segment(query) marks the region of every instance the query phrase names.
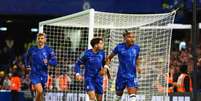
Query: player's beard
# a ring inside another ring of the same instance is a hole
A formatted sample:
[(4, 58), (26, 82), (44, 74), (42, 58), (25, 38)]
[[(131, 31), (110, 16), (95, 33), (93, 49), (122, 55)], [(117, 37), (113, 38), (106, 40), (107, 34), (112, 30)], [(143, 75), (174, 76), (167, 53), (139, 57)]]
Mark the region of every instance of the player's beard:
[(131, 41), (130, 44), (133, 45), (134, 43), (134, 41)]
[(130, 46), (134, 44), (134, 41), (128, 41), (126, 42), (128, 46)]

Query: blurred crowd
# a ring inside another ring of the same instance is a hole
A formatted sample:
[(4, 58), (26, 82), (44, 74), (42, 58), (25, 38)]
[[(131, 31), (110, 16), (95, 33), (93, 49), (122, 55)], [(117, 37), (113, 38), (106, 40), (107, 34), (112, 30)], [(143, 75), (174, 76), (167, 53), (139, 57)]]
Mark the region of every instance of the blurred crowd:
[[(17, 56), (13, 62), (12, 65), (8, 66), (8, 68), (4, 68), (6, 69), (0, 71), (0, 90), (8, 90), (13, 91), (11, 90), (20, 91), (33, 91), (34, 89), (31, 84), (31, 82), (29, 78), (29, 72), (24, 66), (23, 60), (23, 56)], [(62, 91), (68, 91), (70, 85), (71, 79), (67, 74), (65, 71), (61, 72), (60, 68), (54, 68), (50, 70), (53, 72), (49, 73), (48, 77), (47, 84), (46, 83), (47, 90)], [(55, 73), (54, 75), (53, 77), (53, 73)]]
[[(194, 77), (196, 77), (196, 89), (199, 91), (201, 91), (201, 78), (200, 80), (201, 74), (201, 45), (200, 41), (196, 48), (197, 63), (195, 64), (196, 66), (196, 71), (193, 71), (194, 67), (192, 51), (191, 43), (185, 43), (185, 45), (182, 41), (180, 44), (179, 50), (177, 51), (171, 51), (170, 62), (169, 68), (168, 83), (169, 88), (168, 91), (169, 93), (178, 92), (192, 92), (192, 89)], [(196, 74), (198, 75), (194, 76), (195, 72), (197, 72)]]

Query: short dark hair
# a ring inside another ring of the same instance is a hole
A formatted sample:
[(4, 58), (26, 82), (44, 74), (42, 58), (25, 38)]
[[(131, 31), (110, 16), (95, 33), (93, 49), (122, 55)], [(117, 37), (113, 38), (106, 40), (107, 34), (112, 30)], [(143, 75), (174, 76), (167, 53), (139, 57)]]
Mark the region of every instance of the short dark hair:
[(102, 38), (93, 38), (90, 42), (91, 46), (94, 48), (95, 45), (99, 43), (99, 42), (103, 40)]
[(130, 32), (126, 31), (123, 33), (123, 37), (125, 37), (130, 34), (134, 34), (134, 32)]

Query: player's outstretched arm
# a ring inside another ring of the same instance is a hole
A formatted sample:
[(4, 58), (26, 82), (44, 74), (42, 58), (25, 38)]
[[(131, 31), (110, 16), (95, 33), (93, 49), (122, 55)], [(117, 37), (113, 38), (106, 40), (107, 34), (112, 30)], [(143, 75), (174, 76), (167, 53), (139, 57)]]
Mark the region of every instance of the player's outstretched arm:
[(82, 63), (79, 59), (76, 61), (76, 63), (74, 68), (74, 72), (76, 76), (80, 74), (80, 67)]
[(74, 68), (75, 78), (77, 81), (81, 81), (82, 80), (82, 76), (80, 74), (80, 69), (81, 65), (84, 65), (86, 60), (85, 52), (84, 54), (83, 52), (76, 62)]
[(105, 62), (104, 69), (108, 77), (109, 80), (111, 77), (109, 70), (110, 71), (109, 65), (112, 59), (116, 54), (112, 53), (110, 55), (106, 57)]
[(141, 66), (141, 58), (138, 58), (136, 61), (136, 68), (138, 73), (142, 73), (142, 69), (140, 68), (143, 68), (139, 66)]
[(75, 76), (75, 80), (80, 81), (82, 80), (82, 76), (80, 74), (80, 68), (82, 64), (82, 61), (78, 60), (75, 65), (74, 70)]
[(119, 50), (118, 45), (114, 48), (114, 49), (111, 54), (106, 57), (105, 64), (104, 68), (109, 68), (109, 65), (113, 57), (117, 54), (118, 54), (119, 51), (117, 50)]
[(104, 68), (109, 68), (109, 65), (112, 59), (116, 54), (112, 53), (106, 57)]
[(80, 67), (82, 63), (79, 59), (76, 63), (74, 68), (75, 78), (76, 81), (81, 81), (82, 80), (82, 76), (80, 74)]

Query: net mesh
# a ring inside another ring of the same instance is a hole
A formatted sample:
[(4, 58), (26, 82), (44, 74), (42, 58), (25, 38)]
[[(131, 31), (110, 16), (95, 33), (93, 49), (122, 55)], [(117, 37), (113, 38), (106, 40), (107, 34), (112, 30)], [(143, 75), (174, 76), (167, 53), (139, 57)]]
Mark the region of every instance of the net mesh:
[[(46, 95), (46, 100), (59, 101), (83, 101), (87, 100), (86, 95), (84, 88), (84, 82), (78, 82), (74, 80), (74, 75), (73, 68), (77, 58), (79, 57), (82, 52), (90, 47), (88, 43), (94, 37), (102, 37), (104, 40), (106, 53), (109, 54), (117, 44), (123, 41), (122, 33), (126, 30), (130, 32), (134, 32), (136, 35), (136, 43), (140, 45), (141, 50), (140, 54), (142, 73), (138, 75), (140, 87), (139, 88), (137, 99), (141, 101), (145, 100), (148, 101), (154, 101), (156, 100), (155, 96), (161, 96), (160, 101), (164, 101), (169, 100), (164, 96), (167, 96), (167, 87), (168, 87), (166, 78), (168, 72), (169, 56), (171, 40), (172, 29), (165, 27), (174, 22), (175, 12), (168, 13), (162, 14), (123, 14), (113, 13), (99, 12), (91, 10), (81, 12), (52, 20), (41, 22), (40, 25), (40, 29), (47, 34), (47, 44), (54, 49), (58, 60), (57, 68), (49, 68), (49, 78), (47, 83), (48, 87)], [(116, 55), (111, 63), (111, 75), (112, 77), (109, 81), (106, 76), (104, 79), (104, 101), (113, 101), (115, 97), (115, 79), (118, 68), (118, 59)], [(123, 95), (122, 101), (128, 101), (127, 91), (125, 90), (124, 97)], [(84, 68), (81, 68), (81, 74), (84, 74)]]

